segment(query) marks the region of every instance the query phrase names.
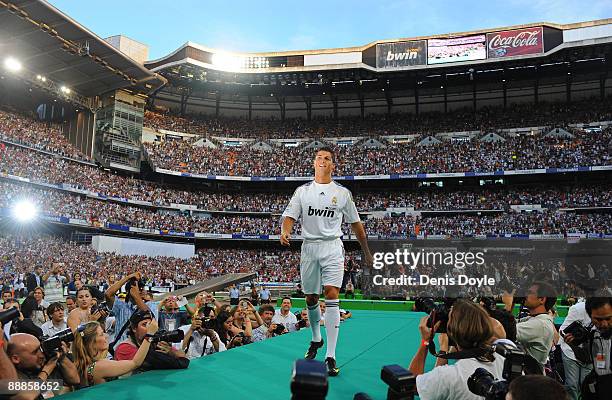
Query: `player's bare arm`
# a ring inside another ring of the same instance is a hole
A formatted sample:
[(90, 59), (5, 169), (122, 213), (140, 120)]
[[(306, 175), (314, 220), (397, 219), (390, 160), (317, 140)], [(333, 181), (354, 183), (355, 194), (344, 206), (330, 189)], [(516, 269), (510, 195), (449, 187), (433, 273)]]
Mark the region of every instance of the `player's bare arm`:
[(289, 246), (290, 244), (291, 232), (292, 232), (295, 221), (293, 218), (287, 216), (283, 219), (280, 238), (280, 243), (284, 246)]

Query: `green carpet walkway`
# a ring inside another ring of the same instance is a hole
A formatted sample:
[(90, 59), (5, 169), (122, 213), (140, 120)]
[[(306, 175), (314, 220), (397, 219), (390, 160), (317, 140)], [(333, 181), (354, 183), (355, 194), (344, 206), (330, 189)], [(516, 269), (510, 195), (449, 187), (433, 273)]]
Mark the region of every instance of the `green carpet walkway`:
[[(311, 336), (309, 329), (297, 332), (221, 353), (214, 354), (192, 361), (188, 369), (177, 371), (152, 371), (62, 396), (66, 399), (169, 399), (181, 398), (216, 399), (290, 399), (289, 384), (294, 360), (303, 357)], [(421, 313), (413, 313), (355, 310), (351, 319), (341, 324), (337, 360), (341, 370), (340, 376), (329, 379), (330, 388), (327, 400), (351, 400), (355, 393), (362, 391), (371, 395), (373, 399), (385, 399), (387, 386), (380, 380), (380, 370), (383, 365), (398, 364), (406, 368), (419, 344), (418, 323)], [(317, 359), (323, 361), (326, 349), (320, 349)], [(434, 358), (429, 357), (427, 368), (433, 368)], [(325, 338), (325, 329), (321, 331)]]

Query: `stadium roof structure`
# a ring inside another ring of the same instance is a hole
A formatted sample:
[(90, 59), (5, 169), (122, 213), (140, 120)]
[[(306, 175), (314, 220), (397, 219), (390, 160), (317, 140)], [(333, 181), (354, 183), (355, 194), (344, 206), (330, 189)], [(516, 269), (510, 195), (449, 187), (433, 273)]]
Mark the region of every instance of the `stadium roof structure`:
[(113, 47), (104, 40), (45, 1), (41, 0), (13, 0), (9, 2), (0, 0), (0, 54), (9, 55), (20, 61), (23, 67), (22, 77), (43, 88), (79, 103), (93, 106), (93, 97), (121, 88), (126, 88), (136, 93), (148, 94), (167, 83), (164, 78), (154, 73)]
[(545, 22), (431, 36), (377, 41), (356, 47), (316, 50), (255, 53), (230, 53), (188, 42), (166, 56), (145, 62), (145, 66), (167, 78), (169, 82), (156, 96), (161, 102), (180, 103), (182, 112), (188, 105), (196, 107), (239, 109), (243, 112), (245, 103), (278, 104), (283, 111), (285, 102), (316, 102), (359, 101), (391, 108), (394, 98), (412, 96), (417, 92), (438, 91), (461, 87), (462, 93), (471, 93), (476, 84), (478, 89), (487, 90), (486, 85), (510, 81), (535, 80), (557, 76), (563, 83), (568, 72), (574, 77), (585, 71), (607, 74), (612, 68), (612, 18), (564, 25)]

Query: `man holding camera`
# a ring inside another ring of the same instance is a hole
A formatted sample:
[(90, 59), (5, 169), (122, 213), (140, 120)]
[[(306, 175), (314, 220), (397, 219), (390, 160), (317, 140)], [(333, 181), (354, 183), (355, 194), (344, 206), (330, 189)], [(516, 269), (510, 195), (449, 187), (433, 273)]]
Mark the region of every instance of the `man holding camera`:
[(192, 324), (179, 327), (184, 333), (184, 338), (182, 344), (182, 349), (190, 360), (218, 352), (225, 351), (226, 347), (220, 339), (217, 333), (214, 329), (216, 322), (214, 308), (206, 306), (200, 308), (192, 319)]
[[(531, 285), (528, 291), (523, 305), (529, 310), (529, 315), (518, 320), (516, 326), (517, 340), (524, 348), (527, 354), (534, 358), (540, 366), (543, 374), (553, 342), (556, 331), (553, 318), (548, 312), (554, 305), (556, 301), (555, 289), (547, 282), (536, 282)], [(514, 300), (512, 295), (505, 294), (502, 298), (507, 311), (512, 312)]]
[(272, 324), (283, 325), (288, 332), (293, 332), (297, 330), (296, 323), (297, 325), (297, 318), (291, 311), (292, 302), (290, 297), (284, 297), (281, 306), (280, 310), (277, 311), (272, 319)]
[(7, 348), (7, 354), (17, 371), (19, 379), (33, 379), (42, 381), (46, 381), (50, 379), (59, 379), (63, 380), (63, 384), (68, 387), (77, 387), (80, 383), (80, 378), (76, 367), (67, 355), (68, 349), (66, 342), (61, 342), (61, 348), (56, 351), (54, 355), (50, 356), (46, 356), (41, 349), (41, 342), (33, 335), (21, 333), (11, 335)]
[(572, 400), (578, 400), (580, 397), (581, 386), (584, 379), (592, 370), (592, 366), (590, 356), (584, 352), (582, 348), (575, 347), (579, 344), (575, 339), (574, 334), (569, 332), (575, 332), (574, 327), (578, 328), (583, 327), (579, 332), (584, 332), (585, 340), (587, 335), (586, 327), (591, 325), (591, 320), (585, 309), (585, 302), (578, 302), (570, 307), (567, 315), (560, 329), (563, 335), (560, 339), (560, 345), (562, 353), (562, 359), (565, 376), (565, 387)]
[[(588, 399), (607, 399), (612, 391), (612, 366), (611, 362), (612, 338), (612, 297), (593, 297), (586, 300), (585, 309), (593, 324), (587, 343), (587, 349), (593, 364), (593, 370), (590, 375), (586, 377), (585, 383), (582, 387), (582, 397)], [(575, 338), (571, 338), (566, 335), (565, 341), (571, 345)]]
[[(135, 310), (149, 311), (148, 307), (144, 302), (140, 293), (146, 291), (142, 282), (142, 276), (140, 272), (135, 272), (114, 283), (106, 290), (105, 295), (107, 306), (113, 313), (115, 317), (115, 328), (113, 334), (115, 341), (123, 340), (126, 336), (125, 327)], [(125, 285), (128, 293), (126, 297), (125, 301), (121, 301), (115, 294)], [(119, 338), (118, 335), (123, 328), (124, 330)]]
[(150, 311), (138, 310), (132, 314), (129, 320), (128, 338), (117, 346), (114, 357), (117, 361), (134, 359), (139, 348), (145, 338), (151, 337), (151, 345), (143, 363), (137, 372), (160, 369), (183, 369), (187, 368), (189, 364), (189, 360), (183, 351), (174, 349), (172, 344), (160, 339), (159, 334), (163, 331), (158, 331), (156, 335), (147, 335), (147, 327), (154, 317)]
[(275, 311), (273, 306), (269, 304), (265, 304), (260, 306), (258, 312), (261, 318), (263, 323), (258, 328), (254, 329), (252, 334), (253, 342), (258, 342), (288, 332), (282, 324), (273, 323), (273, 318), (275, 315)]
[(65, 276), (62, 276), (63, 268), (64, 264), (59, 262), (53, 262), (51, 269), (47, 274), (43, 275), (42, 280), (44, 282), (45, 296), (45, 300), (50, 303), (57, 302), (64, 302), (63, 290), (63, 286), (66, 280)]

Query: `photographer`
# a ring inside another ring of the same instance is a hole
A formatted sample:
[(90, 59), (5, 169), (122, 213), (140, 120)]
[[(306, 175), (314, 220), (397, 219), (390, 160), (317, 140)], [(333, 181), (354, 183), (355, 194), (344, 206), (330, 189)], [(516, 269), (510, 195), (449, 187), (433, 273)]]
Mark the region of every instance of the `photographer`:
[[(141, 366), (145, 359), (149, 350), (150, 344), (150, 340), (148, 336), (143, 340), (132, 360), (117, 361), (107, 359), (108, 345), (103, 329), (97, 321), (93, 321), (86, 324), (82, 332), (76, 335), (72, 347), (75, 365), (81, 378), (81, 387), (90, 386), (106, 382), (106, 378), (113, 378), (126, 374), (135, 370)], [(152, 319), (146, 328), (146, 335), (152, 335), (156, 333), (158, 329), (157, 323)]]
[(53, 336), (58, 333), (67, 329), (67, 325), (66, 320), (64, 316), (64, 308), (61, 303), (56, 302), (49, 305), (47, 309), (47, 313), (50, 321), (45, 322), (41, 327), (44, 336)]
[(592, 366), (589, 354), (582, 349), (575, 346), (578, 343), (568, 344), (574, 342), (574, 337), (572, 333), (567, 333), (564, 330), (577, 321), (581, 326), (586, 327), (591, 326), (591, 320), (586, 311), (584, 302), (578, 302), (570, 307), (567, 315), (563, 323), (560, 328), (560, 331), (565, 334), (560, 338), (560, 345), (562, 353), (562, 361), (565, 374), (565, 387), (569, 394), (572, 400), (578, 400), (580, 397), (580, 389), (584, 379), (592, 370)]
[[(111, 310), (115, 317), (115, 321), (113, 335), (115, 341), (119, 341), (125, 339), (126, 335), (125, 329), (131, 316), (135, 310), (150, 311), (142, 298), (146, 291), (142, 277), (141, 272), (135, 272), (113, 283), (104, 293), (107, 306)], [(127, 292), (126, 301), (121, 301), (116, 294), (124, 285)], [(119, 338), (119, 332), (123, 329), (124, 331)]]
[[(185, 311), (181, 311), (180, 308), (179, 301), (183, 301), (183, 297), (172, 296), (165, 297), (158, 305), (158, 323), (161, 328), (167, 331), (172, 331), (181, 326), (188, 324), (191, 312)], [(186, 300), (184, 300), (185, 304)]]
[(262, 320), (263, 324), (254, 330), (253, 331), (253, 342), (258, 342), (287, 332), (286, 328), (280, 324), (272, 323), (273, 318), (275, 313), (274, 307), (269, 304), (265, 304), (259, 307), (258, 313)]
[[(590, 399), (607, 399), (612, 391), (612, 366), (610, 359), (612, 355), (612, 297), (594, 297), (586, 299), (585, 310), (591, 319), (593, 326), (587, 345), (593, 365), (593, 371), (585, 379), (582, 389), (583, 398)], [(566, 335), (565, 341), (571, 345), (575, 338), (570, 338)]]
[[(458, 351), (475, 354), (470, 358), (460, 359), (453, 365), (446, 365), (442, 362), (438, 362), (432, 371), (424, 373), (425, 362), (428, 348), (428, 343), (432, 334), (432, 329), (427, 327), (428, 315), (422, 318), (419, 325), (419, 329), (421, 336), (421, 343), (408, 368), (416, 376), (416, 384), (419, 397), (423, 400), (446, 399), (470, 399), (477, 400), (482, 398), (471, 393), (467, 385), (468, 378), (472, 375), (477, 368), (483, 368), (488, 371), (497, 379), (501, 379), (504, 363), (504, 358), (497, 354), (493, 354), (490, 349), (491, 339), (494, 333), (488, 314), (481, 306), (470, 301), (459, 299), (454, 304), (448, 318), (447, 329), (448, 334), (439, 334), (440, 353), (449, 351), (449, 340), (453, 340)], [(439, 325), (439, 321), (434, 327), (434, 332)]]
[[(518, 320), (516, 326), (516, 340), (524, 347), (525, 351), (535, 359), (540, 365), (543, 372), (548, 359), (549, 353), (552, 347), (556, 331), (553, 318), (548, 312), (556, 302), (556, 297), (554, 288), (546, 282), (536, 282), (531, 285), (528, 291), (523, 305), (528, 309), (529, 315)], [(506, 311), (512, 312), (513, 296), (507, 294), (502, 297)]]
[(66, 343), (62, 342), (61, 349), (52, 356), (47, 358), (41, 348), (41, 343), (35, 336), (24, 333), (18, 333), (11, 335), (7, 348), (7, 354), (18, 373), (19, 379), (33, 379), (44, 381), (51, 379), (62, 379), (66, 389), (60, 392), (69, 391), (70, 387), (77, 387), (80, 383), (80, 379), (79, 374), (75, 365), (68, 356), (68, 348)]
[(64, 298), (63, 293), (63, 288), (66, 278), (62, 275), (63, 271), (64, 263), (54, 262), (53, 261), (50, 271), (44, 275), (43, 275), (42, 279), (44, 283), (44, 287), (46, 292), (46, 300), (51, 303), (54, 302), (63, 302)]
[(519, 376), (510, 383), (508, 392), (506, 395), (506, 400), (568, 400), (568, 395), (561, 384), (549, 377), (538, 375), (525, 375), (523, 376)]
[(247, 338), (244, 331), (235, 326), (233, 317), (230, 312), (222, 311), (217, 316), (215, 329), (221, 341), (226, 347), (228, 350), (234, 347), (241, 346), (250, 342), (250, 337)]
[(213, 308), (206, 306), (199, 309), (196, 315), (193, 317), (191, 325), (185, 325), (179, 328), (184, 331), (185, 335), (182, 344), (182, 348), (189, 360), (218, 352), (225, 351), (226, 348), (215, 331), (216, 320)]
[(45, 295), (44, 291), (42, 287), (36, 287), (26, 298), (21, 305), (21, 309), (23, 314), (25, 318), (29, 318), (33, 321), (36, 326), (41, 327), (48, 319), (47, 315), (46, 310), (49, 304), (44, 300)]
[[(174, 349), (171, 343), (153, 340), (151, 345), (141, 366), (136, 370), (131, 371), (135, 373), (149, 370), (164, 369), (183, 369), (188, 367), (189, 361), (183, 351)], [(131, 360), (135, 358), (147, 335), (153, 316), (149, 311), (137, 310), (130, 318), (129, 323), (128, 338), (117, 346), (115, 352), (114, 359), (118, 361)]]

